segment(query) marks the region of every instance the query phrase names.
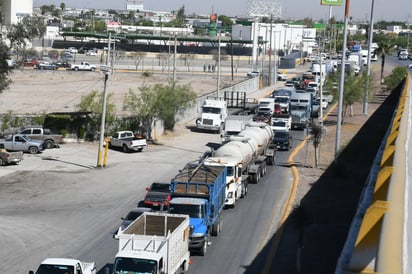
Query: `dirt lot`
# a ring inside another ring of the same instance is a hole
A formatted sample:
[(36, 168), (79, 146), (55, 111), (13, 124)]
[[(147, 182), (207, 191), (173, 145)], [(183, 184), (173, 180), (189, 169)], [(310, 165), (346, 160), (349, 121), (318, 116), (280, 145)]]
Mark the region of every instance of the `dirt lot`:
[[(104, 85), (103, 74), (99, 72), (85, 72), (60, 70), (54, 71), (46, 71), (34, 70), (30, 68), (16, 69), (10, 75), (12, 82), (9, 89), (3, 92), (0, 97), (0, 113), (26, 114), (41, 113), (74, 111), (82, 96), (88, 95), (91, 91), (103, 91)], [(123, 103), (124, 95), (130, 90), (137, 92), (139, 87), (146, 84), (149, 85), (160, 83), (167, 84), (168, 80), (167, 74), (156, 74), (150, 77), (143, 77), (141, 72), (132, 72), (128, 73), (117, 73), (110, 75), (107, 84), (107, 94), (113, 93), (113, 100), (116, 105), (117, 114), (123, 114)], [(191, 75), (184, 75), (176, 77), (179, 85), (191, 85), (194, 91), (199, 94), (204, 94), (216, 90), (216, 76), (208, 73), (199, 73)], [(229, 85), (232, 82), (229, 77), (222, 76), (221, 86)], [(235, 82), (239, 81), (240, 77), (235, 79)]]

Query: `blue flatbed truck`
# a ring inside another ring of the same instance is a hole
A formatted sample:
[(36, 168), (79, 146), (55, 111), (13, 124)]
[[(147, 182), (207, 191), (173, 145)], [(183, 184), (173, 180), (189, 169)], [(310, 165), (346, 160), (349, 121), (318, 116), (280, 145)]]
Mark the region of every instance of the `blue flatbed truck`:
[(175, 214), (185, 214), (190, 216), (189, 249), (192, 252), (198, 252), (201, 256), (205, 255), (210, 240), (210, 236), (218, 236), (221, 230), (221, 226), (223, 219), (222, 213), (225, 203), (225, 193), (227, 170), (226, 166), (206, 166), (201, 163), (197, 164), (187, 164), (171, 181), (171, 194), (172, 198), (169, 205), (169, 212)]

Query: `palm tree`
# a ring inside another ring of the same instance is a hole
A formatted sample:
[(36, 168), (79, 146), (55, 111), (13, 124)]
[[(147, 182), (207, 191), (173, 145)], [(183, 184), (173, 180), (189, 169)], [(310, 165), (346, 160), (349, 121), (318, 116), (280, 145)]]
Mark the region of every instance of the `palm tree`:
[(394, 38), (389, 35), (385, 35), (381, 36), (378, 42), (378, 49), (376, 50), (377, 52), (381, 57), (381, 83), (385, 82), (384, 81), (384, 77), (383, 75), (385, 63), (386, 54), (390, 52), (395, 44), (394, 42)]

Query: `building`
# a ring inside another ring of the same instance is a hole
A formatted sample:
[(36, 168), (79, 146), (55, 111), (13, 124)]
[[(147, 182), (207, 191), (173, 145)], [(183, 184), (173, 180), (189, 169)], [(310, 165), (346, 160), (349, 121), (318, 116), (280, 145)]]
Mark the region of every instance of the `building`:
[(4, 25), (10, 25), (18, 23), (20, 19), (26, 16), (31, 16), (33, 11), (33, 0), (20, 0), (16, 1), (10, 0), (0, 0), (0, 12), (1, 24)]

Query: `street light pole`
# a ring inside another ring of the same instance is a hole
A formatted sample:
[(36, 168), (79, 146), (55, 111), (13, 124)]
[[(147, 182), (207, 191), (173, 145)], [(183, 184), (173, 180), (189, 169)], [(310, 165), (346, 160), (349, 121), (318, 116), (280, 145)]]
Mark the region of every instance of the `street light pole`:
[(371, 53), (372, 47), (371, 47), (373, 39), (373, 32), (374, 12), (374, 4), (375, 0), (372, 0), (371, 8), (371, 12), (369, 28), (368, 45), (367, 66), (367, 83), (366, 90), (364, 98), (363, 112), (366, 116), (368, 113), (368, 102), (370, 87), (371, 64)]
[(340, 138), (341, 130), (342, 116), (343, 100), (345, 72), (345, 62), (346, 54), (347, 34), (347, 30), (349, 15), (350, 0), (346, 0), (345, 13), (344, 24), (343, 39), (342, 56), (341, 63), (340, 80), (339, 87), (338, 110), (337, 125), (336, 130), (335, 153), (335, 159), (338, 155), (338, 153), (340, 146)]

